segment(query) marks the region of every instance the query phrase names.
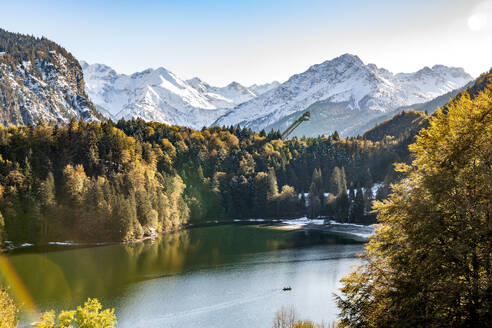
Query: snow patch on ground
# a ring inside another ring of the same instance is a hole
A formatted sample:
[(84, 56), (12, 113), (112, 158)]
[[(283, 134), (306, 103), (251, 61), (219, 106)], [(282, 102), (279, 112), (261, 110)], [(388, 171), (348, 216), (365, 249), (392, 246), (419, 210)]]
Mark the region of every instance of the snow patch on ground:
[(48, 242), (49, 245), (53, 245), (66, 246), (73, 246), (77, 245), (77, 243), (70, 241), (62, 241), (56, 242), (56, 241), (54, 242)]
[(378, 183), (374, 184), (371, 188), (371, 191), (374, 196), (375, 196), (380, 188), (384, 187), (384, 183)]
[(306, 217), (302, 217), (300, 218), (287, 220), (283, 220), (282, 223), (290, 225), (305, 225), (309, 224), (320, 225), (324, 225), (325, 221), (324, 219), (310, 219)]
[(343, 223), (332, 220), (330, 220), (329, 223), (330, 228), (329, 231), (357, 236), (369, 240), (370, 236), (374, 234), (375, 227), (377, 226), (376, 224), (370, 225), (363, 225), (348, 223)]

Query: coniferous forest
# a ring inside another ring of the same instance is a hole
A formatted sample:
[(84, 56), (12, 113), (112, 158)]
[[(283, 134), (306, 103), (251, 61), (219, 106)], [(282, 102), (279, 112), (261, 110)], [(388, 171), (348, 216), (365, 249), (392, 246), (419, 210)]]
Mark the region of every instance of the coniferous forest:
[[(198, 223), (205, 220), (223, 220), (241, 218), (291, 218), (307, 215), (311, 217), (323, 216), (346, 222), (370, 223), (375, 220), (370, 208), (373, 200), (383, 198), (387, 192), (387, 185), (399, 175), (394, 172), (392, 163), (407, 160), (409, 155), (404, 146), (409, 136), (372, 141), (359, 138), (341, 139), (336, 133), (329, 137), (282, 140), (278, 132), (258, 133), (237, 127), (213, 127), (198, 131), (187, 128), (138, 120), (97, 123), (86, 123), (73, 120), (67, 125), (49, 125), (42, 122), (34, 126), (0, 128), (0, 164), (2, 232), (3, 240), (42, 242), (52, 240), (69, 239), (87, 241), (121, 241), (137, 239), (145, 235), (178, 229), (189, 223)], [(373, 194), (371, 188), (376, 183), (383, 183), (377, 194)]]
[[(408, 148), (419, 131), (428, 125), (429, 116), (422, 112), (404, 112), (366, 132), (363, 136), (343, 139), (336, 132), (329, 137), (281, 139), (279, 132), (258, 132), (238, 127), (212, 127), (199, 130), (140, 120), (95, 123), (71, 120), (68, 124), (52, 125), (41, 122), (35, 126), (0, 127), (0, 225), (2, 240), (44, 242), (51, 240), (106, 241), (129, 241), (157, 233), (179, 229), (190, 223), (198, 223), (210, 220), (247, 219), (251, 218), (284, 219), (306, 216), (313, 218), (323, 217), (343, 222), (376, 223), (376, 215), (372, 208), (373, 201), (385, 199), (390, 190), (390, 184), (398, 181), (404, 174), (394, 170), (394, 163), (411, 163), (413, 157)], [(486, 75), (467, 91), (473, 96), (485, 88), (487, 79)]]

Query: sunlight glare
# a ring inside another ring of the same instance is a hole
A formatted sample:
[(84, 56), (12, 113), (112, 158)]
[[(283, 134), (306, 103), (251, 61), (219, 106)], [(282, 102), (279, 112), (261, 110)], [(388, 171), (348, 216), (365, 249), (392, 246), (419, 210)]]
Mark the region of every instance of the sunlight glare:
[(479, 31), (483, 29), (487, 24), (487, 17), (485, 14), (478, 13), (471, 15), (468, 19), (468, 24), (469, 28), (473, 31)]

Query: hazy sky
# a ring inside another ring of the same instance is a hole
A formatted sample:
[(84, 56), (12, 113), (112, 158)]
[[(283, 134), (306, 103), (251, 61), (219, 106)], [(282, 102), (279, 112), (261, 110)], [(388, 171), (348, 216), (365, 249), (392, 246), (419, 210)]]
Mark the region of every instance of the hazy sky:
[(395, 72), (408, 72), (436, 64), (460, 66), (474, 76), (492, 67), (492, 0), (413, 0), (409, 1), (391, 0), (243, 0), (239, 1), (227, 0), (120, 1), (20, 0), (10, 1), (0, 0), (0, 27), (12, 31), (44, 36), (59, 43), (73, 53), (78, 59), (110, 65), (120, 73), (131, 73), (151, 67), (163, 66), (184, 78), (198, 76), (212, 84), (224, 85), (234, 80), (247, 85), (275, 80), (283, 81), (293, 74), (301, 72), (313, 65), (347, 52), (358, 55), (365, 63), (374, 63)]

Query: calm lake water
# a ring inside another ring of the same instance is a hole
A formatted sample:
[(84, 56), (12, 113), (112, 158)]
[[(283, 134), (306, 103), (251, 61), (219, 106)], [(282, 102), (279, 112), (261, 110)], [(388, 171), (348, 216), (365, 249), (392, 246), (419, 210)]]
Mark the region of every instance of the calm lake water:
[[(283, 306), (294, 306), (301, 317), (319, 321), (331, 322), (335, 320), (337, 311), (332, 294), (340, 287), (339, 279), (350, 271), (351, 266), (361, 263), (356, 255), (362, 252), (364, 245), (348, 243), (336, 237), (314, 231), (309, 232), (276, 230), (258, 226), (223, 225), (219, 226), (195, 228), (163, 236), (157, 240), (128, 245), (116, 245), (77, 249), (71, 248), (51, 249), (29, 248), (20, 250), (8, 256), (9, 261), (41, 310), (52, 309), (66, 309), (82, 303), (89, 297), (98, 297), (105, 307), (115, 307), (119, 322), (118, 326), (127, 328), (152, 327), (184, 327), (223, 328), (270, 327), (275, 313)], [(33, 320), (24, 316), (22, 326)], [(291, 286), (293, 291), (282, 291), (283, 286)], [(7, 279), (0, 271), (0, 280)]]

